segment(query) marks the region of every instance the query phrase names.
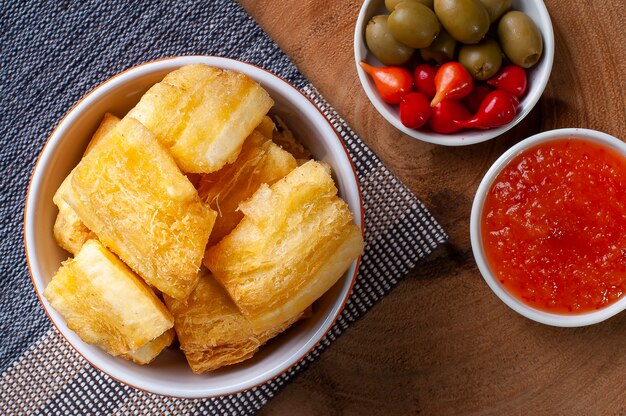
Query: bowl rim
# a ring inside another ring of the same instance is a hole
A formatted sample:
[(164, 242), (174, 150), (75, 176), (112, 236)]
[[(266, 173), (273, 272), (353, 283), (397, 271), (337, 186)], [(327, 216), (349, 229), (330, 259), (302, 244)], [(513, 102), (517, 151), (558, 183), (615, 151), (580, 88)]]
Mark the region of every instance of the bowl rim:
[[(358, 76), (361, 85), (371, 103), (382, 117), (395, 128), (405, 134), (415, 139), (434, 144), (453, 147), (470, 145), (479, 143), (493, 139), (512, 129), (528, 115), (539, 101), (548, 83), (553, 66), (555, 41), (553, 28), (551, 19), (545, 3), (541, 0), (533, 0), (537, 7), (542, 23), (534, 22), (541, 33), (543, 38), (543, 55), (538, 65), (545, 65), (541, 75), (533, 82), (533, 86), (526, 91), (526, 95), (520, 100), (520, 105), (524, 104), (522, 111), (518, 112), (514, 120), (503, 126), (486, 130), (462, 130), (456, 133), (444, 134), (407, 128), (401, 122), (398, 116), (390, 111), (387, 104), (383, 102), (379, 95), (371, 86), (369, 77), (359, 65), (360, 61), (366, 61), (369, 54), (363, 40), (367, 16), (367, 10), (372, 2), (382, 2), (382, 0), (365, 0), (361, 6), (355, 26), (353, 47), (355, 63)], [(365, 50), (365, 55), (361, 52)]]
[(286, 365), (279, 365), (261, 375), (263, 379), (251, 384), (243, 382), (235, 383), (243, 386), (234, 390), (215, 394), (194, 392), (187, 394), (175, 394), (160, 390), (137, 385), (114, 375), (85, 356), (82, 351), (67, 338), (64, 332), (52, 317), (43, 299), (43, 293), (38, 289), (29, 252), (29, 246), (34, 244), (29, 236), (29, 218), (35, 213), (31, 213), (31, 199), (33, 195), (33, 182), (39, 176), (40, 164), (51, 145), (51, 141), (58, 141), (59, 131), (72, 121), (73, 114), (87, 105), (89, 101), (107, 89), (123, 83), (130, 77), (152, 66), (170, 63), (180, 63), (180, 66), (192, 63), (203, 63), (219, 67), (221, 63), (231, 63), (248, 67), (253, 71), (259, 71), (274, 78), (280, 83), (294, 91), (310, 105), (327, 123), (344, 152), (351, 169), (358, 197), (357, 212), (352, 213), (359, 218), (357, 225), (361, 231), (361, 235), (365, 238), (364, 206), (361, 187), (356, 169), (346, 145), (335, 127), (313, 100), (282, 77), (260, 66), (237, 59), (211, 55), (179, 55), (156, 59), (135, 65), (115, 74), (99, 84), (78, 100), (65, 114), (47, 138), (38, 156), (30, 176), (24, 205), (23, 228), (23, 241), (27, 265), (31, 282), (36, 295), (48, 318), (66, 342), (76, 352), (90, 365), (115, 380), (138, 390), (166, 397), (179, 398), (215, 398), (228, 396), (255, 388), (279, 377), (297, 365), (316, 348), (338, 320), (353, 290), (362, 260), (362, 253), (353, 262), (354, 270), (348, 281), (348, 287), (338, 307), (336, 301), (333, 307), (335, 311), (320, 329), (323, 331), (299, 357)]
[(521, 141), (502, 154), (492, 165), (485, 174), (478, 187), (472, 206), (470, 220), (470, 238), (473, 254), (480, 273), (487, 284), (491, 289), (505, 304), (518, 313), (537, 322), (556, 327), (577, 327), (595, 324), (610, 318), (626, 308), (626, 296), (600, 309), (580, 314), (569, 315), (552, 313), (543, 311), (526, 304), (511, 294), (502, 285), (494, 276), (485, 257), (481, 233), (481, 222), (483, 207), (487, 193), (497, 176), (508, 163), (514, 158), (523, 152), (537, 145), (558, 140), (569, 139), (591, 141), (614, 150), (626, 160), (626, 144), (615, 137), (599, 131), (581, 128), (564, 128), (542, 132), (529, 137)]

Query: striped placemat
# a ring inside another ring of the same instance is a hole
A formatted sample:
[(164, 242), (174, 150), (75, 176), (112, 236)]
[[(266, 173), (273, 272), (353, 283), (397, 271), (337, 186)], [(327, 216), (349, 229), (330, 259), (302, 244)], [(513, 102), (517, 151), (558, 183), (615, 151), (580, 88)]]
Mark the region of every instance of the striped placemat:
[[(353, 322), (358, 319), (405, 276), (424, 257), (445, 240), (445, 233), (420, 202), (380, 161), (306, 79), (288, 58), (239, 5), (231, 0), (169, 1), (14, 1), (0, 0), (0, 100), (2, 104), (0, 160), (2, 169), (1, 222), (0, 337), (0, 415), (31, 414), (55, 415), (128, 414), (254, 414), (285, 385), (312, 362)], [(64, 115), (79, 99), (106, 79), (132, 66), (163, 57), (200, 54), (230, 57), (255, 64), (277, 74), (304, 92), (330, 120), (344, 140), (359, 176), (364, 204), (366, 246), (356, 284), (340, 318), (314, 350), (286, 373), (259, 387), (227, 397), (189, 400), (164, 397), (136, 390), (112, 379), (92, 367), (68, 345), (48, 320), (32, 288), (25, 259), (22, 222), (25, 197), (29, 179), (37, 157), (49, 135)]]

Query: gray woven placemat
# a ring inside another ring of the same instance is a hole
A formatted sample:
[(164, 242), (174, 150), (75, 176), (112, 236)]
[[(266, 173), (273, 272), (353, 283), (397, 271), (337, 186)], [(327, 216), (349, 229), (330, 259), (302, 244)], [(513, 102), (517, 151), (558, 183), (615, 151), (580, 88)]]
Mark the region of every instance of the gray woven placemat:
[[(228, 0), (186, 1), (21, 1), (0, 0), (0, 75), (1, 131), (0, 162), (2, 167), (0, 281), (0, 414), (82, 414), (254, 414), (286, 384), (318, 357), (349, 325), (360, 317), (405, 276), (417, 262), (445, 240), (445, 233), (416, 197), (388, 171), (248, 14), (236, 3)], [(52, 326), (35, 296), (28, 273), (23, 246), (22, 218), (27, 185), (37, 157), (50, 133), (64, 115), (80, 98), (109, 77), (135, 65), (162, 57), (192, 54), (225, 56), (249, 62), (272, 71), (302, 90), (329, 118), (345, 142), (357, 170), (363, 193), (366, 247), (356, 284), (340, 318), (316, 348), (297, 365), (281, 376), (254, 389), (223, 398), (196, 400), (167, 398), (139, 391), (115, 381), (92, 367), (68, 345)]]

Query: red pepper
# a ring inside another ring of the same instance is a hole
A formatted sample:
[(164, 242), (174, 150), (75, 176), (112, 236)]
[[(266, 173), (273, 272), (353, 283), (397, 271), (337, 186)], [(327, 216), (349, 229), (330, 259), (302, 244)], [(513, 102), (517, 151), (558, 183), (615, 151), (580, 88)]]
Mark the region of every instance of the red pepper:
[(465, 68), (458, 62), (447, 62), (440, 67), (435, 77), (435, 83), (437, 92), (434, 98), (431, 102), (431, 106), (434, 107), (443, 100), (457, 100), (466, 96), (472, 91), (473, 85), (473, 78)]
[(527, 77), (526, 72), (522, 67), (515, 65), (509, 65), (504, 67), (495, 75), (487, 81), (488, 84), (493, 86), (498, 89), (509, 92), (517, 97), (521, 97), (525, 93), (527, 86)]
[(448, 100), (444, 100), (432, 108), (432, 113), (429, 122), (433, 131), (446, 134), (455, 132), (461, 130), (462, 127), (457, 124), (454, 120), (462, 120), (469, 119), (472, 115), (462, 103), (458, 101)]
[(361, 61), (360, 65), (373, 79), (381, 97), (384, 101), (390, 104), (398, 104), (403, 96), (412, 91), (413, 80), (410, 72), (404, 68), (391, 66), (387, 67), (375, 67)]
[(425, 124), (430, 116), (431, 112), (430, 102), (424, 94), (417, 92), (413, 92), (404, 96), (401, 101), (399, 107), (399, 112), (401, 121), (407, 128), (419, 128)]
[(432, 98), (436, 95), (435, 78), (437, 72), (437, 68), (433, 66), (426, 64), (420, 64), (415, 68), (414, 73), (414, 79), (416, 90), (432, 100)]
[(509, 123), (515, 118), (518, 101), (516, 97), (506, 91), (496, 90), (486, 96), (476, 114), (472, 118), (465, 120), (456, 118), (455, 122), (459, 127), (468, 128), (488, 129), (505, 125)]
[(475, 83), (473, 88), (470, 94), (461, 100), (466, 107), (473, 113), (477, 112), (481, 104), (484, 99), (493, 89), (487, 85), (483, 83)]

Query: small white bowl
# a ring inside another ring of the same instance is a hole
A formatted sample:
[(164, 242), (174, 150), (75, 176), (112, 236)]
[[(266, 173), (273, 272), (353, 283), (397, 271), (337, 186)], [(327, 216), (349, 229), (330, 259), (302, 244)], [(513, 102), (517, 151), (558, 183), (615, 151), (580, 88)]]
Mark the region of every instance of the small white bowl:
[(164, 395), (189, 398), (200, 398), (231, 394), (259, 385), (283, 373), (305, 356), (327, 332), (339, 315), (349, 295), (356, 276), (359, 260), (355, 261), (339, 282), (315, 303), (314, 316), (298, 323), (265, 346), (250, 360), (208, 374), (196, 375), (192, 373), (182, 353), (177, 350), (166, 350), (150, 365), (142, 366), (109, 355), (99, 348), (85, 343), (76, 335), (42, 295), (44, 288), (69, 254), (59, 248), (53, 236), (53, 225), (57, 212), (51, 198), (65, 177), (78, 162), (92, 134), (107, 111), (122, 116), (137, 103), (144, 92), (168, 73), (186, 64), (199, 63), (242, 72), (259, 82), (269, 93), (276, 102), (272, 112), (282, 118), (317, 159), (329, 163), (342, 198), (347, 201), (357, 224), (363, 229), (362, 203), (356, 174), (346, 149), (333, 127), (313, 103), (292, 86), (275, 75), (256, 66), (231, 59), (203, 56), (187, 56), (159, 60), (135, 67), (115, 76), (99, 86), (80, 101), (63, 119), (49, 138), (39, 157), (30, 182), (25, 209), (25, 243), (27, 258), (34, 288), (50, 319), (71, 345), (90, 363), (112, 377), (131, 386), (147, 391)]
[(470, 236), (473, 253), (479, 269), (485, 281), (497, 296), (508, 306), (525, 317), (544, 324), (561, 327), (576, 327), (594, 324), (607, 319), (626, 309), (626, 296), (611, 304), (599, 310), (580, 314), (568, 315), (550, 313), (533, 308), (508, 292), (492, 272), (486, 259), (483, 246), (481, 224), (483, 208), (486, 196), (494, 180), (505, 166), (514, 158), (526, 150), (540, 144), (564, 138), (582, 139), (600, 144), (614, 150), (626, 158), (626, 143), (605, 133), (586, 129), (569, 128), (548, 131), (534, 135), (520, 142), (501, 155), (486, 173), (477, 190), (473, 203), (470, 222)]
[(543, 0), (512, 0), (512, 9), (522, 11), (531, 17), (541, 32), (543, 39), (543, 54), (540, 60), (534, 67), (527, 71), (528, 83), (528, 90), (518, 106), (518, 113), (512, 122), (504, 126), (487, 130), (464, 130), (451, 134), (441, 134), (430, 131), (422, 131), (405, 127), (400, 120), (397, 106), (391, 105), (382, 100), (371, 77), (358, 64), (363, 61), (375, 66), (384, 66), (368, 51), (365, 41), (365, 29), (368, 22), (373, 16), (381, 14), (389, 14), (384, 5), (384, 0), (365, 0), (361, 8), (356, 24), (354, 36), (354, 53), (357, 72), (361, 83), (370, 101), (381, 115), (397, 129), (409, 136), (430, 143), (448, 146), (461, 146), (474, 144), (486, 141), (501, 135), (513, 127), (529, 114), (541, 96), (549, 80), (554, 58), (554, 35), (550, 17)]

